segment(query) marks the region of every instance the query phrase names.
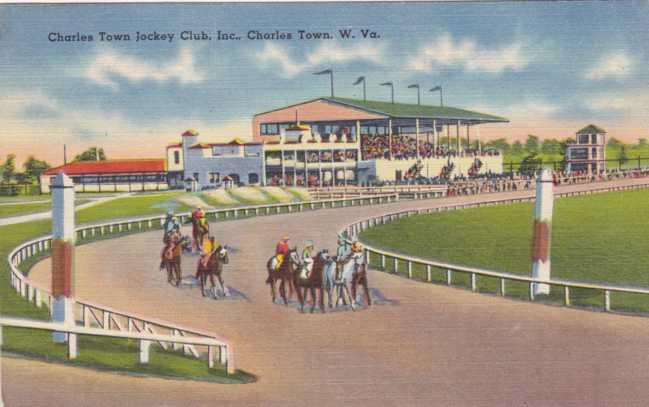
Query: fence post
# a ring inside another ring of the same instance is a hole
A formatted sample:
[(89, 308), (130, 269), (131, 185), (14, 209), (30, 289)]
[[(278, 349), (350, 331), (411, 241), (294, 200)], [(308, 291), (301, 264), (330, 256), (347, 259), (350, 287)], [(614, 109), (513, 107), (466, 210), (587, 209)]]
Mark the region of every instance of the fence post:
[(385, 259), (385, 254), (381, 254), (381, 267), (384, 271), (386, 267), (385, 268), (386, 257)]
[(471, 289), (474, 293), (476, 290), (476, 273), (471, 273)]
[(605, 290), (604, 293), (605, 307), (605, 311), (610, 312), (611, 310), (610, 291), (611, 290)]
[(139, 363), (142, 364), (148, 364), (150, 360), (150, 349), (151, 341), (145, 340), (140, 340), (140, 344)]
[(393, 272), (396, 274), (398, 274), (398, 259), (397, 257), (393, 257)]
[(426, 267), (427, 275), (427, 282), (431, 282), (432, 280), (432, 269), (431, 265), (427, 265)]
[(570, 296), (570, 289), (568, 286), (564, 286), (564, 303), (566, 306), (570, 306), (571, 305)]
[(408, 278), (411, 279), (412, 279), (412, 262), (410, 261), (409, 260), (407, 264), (407, 268)]
[(72, 333), (68, 333), (68, 358), (71, 359), (76, 359), (77, 355), (78, 355), (77, 344), (77, 334)]
[(82, 318), (83, 326), (86, 327), (90, 327), (89, 309), (88, 308), (86, 305), (82, 305)]
[(449, 285), (449, 287), (452, 283), (452, 270), (448, 269), (446, 271), (446, 275), (447, 285)]
[(531, 282), (529, 284), (529, 299), (532, 301), (534, 301), (534, 284), (535, 283)]
[(214, 347), (212, 346), (208, 346), (208, 357), (207, 355), (208, 361), (208, 368), (212, 369), (213, 367), (214, 369)]
[(500, 295), (504, 297), (506, 294), (506, 281), (504, 278), (500, 278)]

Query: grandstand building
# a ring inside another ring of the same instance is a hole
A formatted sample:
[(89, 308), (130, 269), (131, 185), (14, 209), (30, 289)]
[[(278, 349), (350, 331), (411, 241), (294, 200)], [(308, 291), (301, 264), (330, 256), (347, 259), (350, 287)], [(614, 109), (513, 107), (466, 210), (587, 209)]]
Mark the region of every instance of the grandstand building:
[[(366, 183), (374, 181), (400, 181), (421, 176), (429, 178), (444, 175), (466, 175), (489, 171), (498, 173), (502, 172), (502, 156), (497, 151), (482, 151), (479, 144), (472, 149), (472, 138), (479, 137), (479, 124), (509, 122), (505, 118), (457, 108), (372, 101), (330, 97), (324, 97), (254, 115), (252, 126), (253, 140), (263, 144), (264, 176), (268, 184), (281, 183), (288, 185), (324, 185), (354, 183)], [(444, 136), (446, 143), (440, 141)]]
[(606, 170), (606, 131), (595, 125), (591, 124), (576, 132), (575, 142), (568, 144), (566, 150), (566, 171), (570, 173), (574, 172), (596, 174)]

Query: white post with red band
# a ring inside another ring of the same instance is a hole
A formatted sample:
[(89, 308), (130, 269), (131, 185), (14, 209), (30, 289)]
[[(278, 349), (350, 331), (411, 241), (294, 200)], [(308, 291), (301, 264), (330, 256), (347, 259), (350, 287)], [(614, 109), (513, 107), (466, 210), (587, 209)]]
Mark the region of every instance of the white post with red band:
[[(554, 188), (552, 172), (548, 169), (544, 169), (541, 173), (537, 180), (536, 189), (536, 198), (534, 218), (534, 225), (532, 255), (532, 267), (531, 274), (532, 278), (543, 280), (550, 280), (551, 276), (551, 229), (553, 210)], [(544, 294), (550, 294), (550, 285), (541, 283), (533, 283), (533, 295)]]
[[(52, 304), (52, 321), (71, 325), (75, 325), (74, 308), (74, 248), (76, 239), (75, 224), (75, 194), (73, 181), (63, 173), (58, 173), (51, 187), (52, 193), (52, 292), (53, 299)], [(53, 338), (54, 342), (62, 343), (67, 341), (67, 334), (60, 332), (53, 332)]]

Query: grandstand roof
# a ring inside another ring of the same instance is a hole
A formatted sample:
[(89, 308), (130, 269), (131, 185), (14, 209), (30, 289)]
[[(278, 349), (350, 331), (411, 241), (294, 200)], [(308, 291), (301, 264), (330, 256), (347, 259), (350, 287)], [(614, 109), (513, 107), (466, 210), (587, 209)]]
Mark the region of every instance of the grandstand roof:
[(418, 118), (443, 119), (488, 122), (509, 122), (509, 120), (503, 117), (462, 109), (453, 107), (410, 104), (385, 102), (379, 101), (368, 101), (357, 99), (334, 97), (324, 97), (323, 100), (344, 105), (371, 112), (397, 118)]
[(606, 134), (605, 130), (593, 124), (589, 124), (589, 125), (583, 128), (576, 133), (577, 134)]

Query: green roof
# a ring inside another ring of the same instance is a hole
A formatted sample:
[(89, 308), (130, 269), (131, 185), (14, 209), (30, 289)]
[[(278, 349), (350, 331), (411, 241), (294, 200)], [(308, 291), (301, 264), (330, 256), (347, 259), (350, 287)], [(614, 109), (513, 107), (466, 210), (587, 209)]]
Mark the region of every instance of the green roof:
[(331, 102), (336, 103), (395, 118), (416, 118), (441, 119), (486, 122), (510, 122), (506, 118), (453, 107), (410, 104), (375, 101), (366, 101), (357, 99), (334, 97), (325, 97), (321, 99)]
[(583, 128), (576, 133), (577, 134), (606, 134), (605, 130), (595, 125), (591, 124), (589, 124), (589, 125)]

